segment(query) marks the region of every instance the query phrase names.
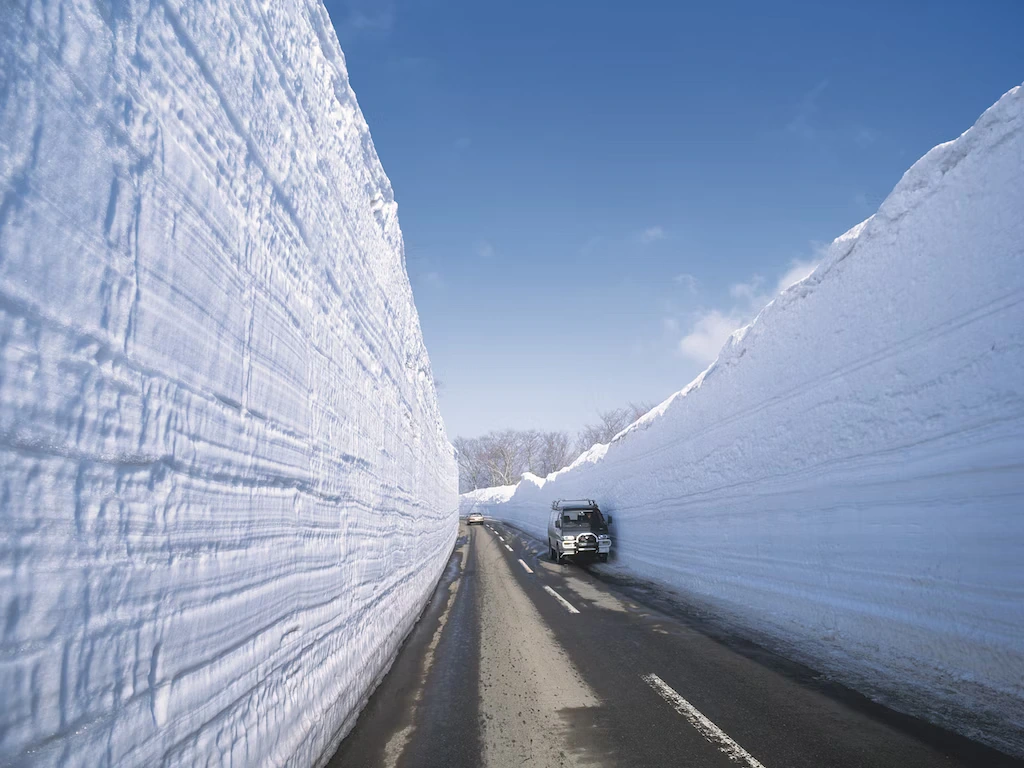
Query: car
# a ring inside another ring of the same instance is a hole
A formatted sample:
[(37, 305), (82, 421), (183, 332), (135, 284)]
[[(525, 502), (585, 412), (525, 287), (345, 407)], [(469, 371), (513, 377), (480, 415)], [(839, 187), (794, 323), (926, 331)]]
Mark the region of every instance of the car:
[(557, 500), (553, 502), (549, 519), (548, 534), (549, 551), (552, 560), (561, 563), (570, 558), (577, 561), (596, 559), (601, 562), (607, 562), (612, 546), (612, 541), (608, 527), (612, 522), (612, 515), (604, 516), (595, 501), (588, 499), (579, 500)]
[(478, 524), (484, 524), (484, 516), (479, 513), (470, 513), (467, 518), (467, 525)]

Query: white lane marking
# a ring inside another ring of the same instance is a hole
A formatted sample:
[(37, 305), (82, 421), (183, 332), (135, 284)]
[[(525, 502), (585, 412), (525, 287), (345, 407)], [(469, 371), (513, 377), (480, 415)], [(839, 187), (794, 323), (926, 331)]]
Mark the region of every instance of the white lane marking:
[(532, 569), (521, 559), (518, 560), (518, 561), (527, 573), (532, 574), (534, 573)]
[(746, 751), (698, 710), (656, 675), (652, 673), (641, 677), (649, 685), (711, 743), (733, 761), (750, 768), (765, 768), (762, 764)]
[(503, 542), (505, 541), (503, 537), (499, 535), (499, 539)]
[(513, 550), (509, 545), (505, 544), (505, 548), (510, 552), (514, 551)]
[(572, 614), (579, 614), (578, 610), (552, 588), (549, 586), (544, 586), (544, 590), (554, 597)]

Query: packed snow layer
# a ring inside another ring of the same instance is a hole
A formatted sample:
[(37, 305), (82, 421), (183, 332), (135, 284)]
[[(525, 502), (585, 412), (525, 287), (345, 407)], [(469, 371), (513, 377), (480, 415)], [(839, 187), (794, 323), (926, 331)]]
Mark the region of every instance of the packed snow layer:
[(442, 423), (405, 268), (395, 203), (352, 90), (331, 21), (319, 0), (279, 3), (235, 2), (42, 0), (8, 7), (0, 15), (0, 696), (0, 764), (81, 766), (314, 765), (329, 754), (415, 619), (446, 562), (457, 531), (457, 468)]
[(594, 497), (612, 516), (618, 564), (705, 602), (795, 654), (881, 700), (1018, 753), (1024, 753), (1024, 146), (1024, 88), (1010, 91), (959, 139), (933, 149), (908, 171), (875, 216), (836, 240), (818, 270), (771, 302), (751, 325), (734, 334), (712, 367), (606, 446), (595, 446), (568, 469), (544, 479), (526, 476), (506, 503), (486, 502), (486, 490), (462, 502), (545, 538), (550, 503), (557, 498)]
[(479, 511), (485, 512), (491, 504), (507, 502), (517, 490), (517, 485), (508, 485), (474, 490), (461, 495), (459, 499), (460, 514), (464, 516)]

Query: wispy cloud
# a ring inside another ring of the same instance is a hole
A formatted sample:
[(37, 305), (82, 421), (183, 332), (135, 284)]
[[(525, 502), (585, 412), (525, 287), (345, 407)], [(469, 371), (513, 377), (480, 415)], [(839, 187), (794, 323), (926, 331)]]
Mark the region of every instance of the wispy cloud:
[(667, 239), (667, 233), (663, 227), (655, 225), (647, 228), (636, 234), (636, 240), (643, 244), (648, 244)]
[(853, 139), (856, 144), (862, 148), (866, 148), (872, 145), (879, 139), (880, 135), (878, 131), (866, 126), (862, 125), (855, 127), (853, 135)]
[(734, 309), (727, 313), (714, 309), (698, 316), (691, 330), (680, 342), (680, 350), (687, 357), (701, 364), (707, 364), (714, 359), (731, 333), (744, 324), (743, 315)]
[(789, 270), (784, 274), (780, 278), (776, 286), (775, 292), (780, 293), (786, 289), (808, 277), (817, 267), (821, 262), (821, 258), (810, 260), (793, 260)]
[(335, 26), (343, 40), (363, 36), (388, 36), (394, 28), (396, 17), (394, 0), (343, 0), (339, 4), (340, 18), (335, 19)]
[(787, 132), (805, 139), (814, 139), (819, 133), (813, 121), (818, 111), (818, 99), (827, 88), (829, 84), (828, 80), (824, 79), (804, 94), (799, 101), (795, 114), (786, 127)]
[(631, 249), (636, 249), (637, 245), (646, 246), (669, 239), (670, 233), (668, 229), (661, 225), (653, 225), (637, 231), (621, 230), (612, 234), (596, 234), (587, 238), (579, 248), (580, 255), (588, 256), (598, 251), (614, 249), (627, 252)]
[(704, 366), (714, 360), (730, 335), (736, 330), (750, 322), (762, 308), (780, 292), (810, 275), (820, 262), (820, 259), (793, 260), (772, 288), (765, 290), (765, 278), (756, 274), (748, 281), (732, 285), (729, 292), (734, 303), (726, 308), (714, 308), (698, 312), (693, 316), (689, 332), (679, 341), (679, 349), (683, 355)]
[(489, 260), (493, 260), (497, 255), (497, 251), (491, 243), (487, 241), (481, 241), (476, 244), (475, 249), (477, 256), (482, 259)]
[(731, 297), (735, 299), (740, 299), (752, 302), (759, 293), (760, 289), (764, 282), (764, 277), (755, 274), (750, 280), (744, 283), (739, 283), (731, 285), (729, 291)]
[(697, 292), (700, 283), (694, 275), (687, 273), (679, 273), (672, 278), (672, 282), (685, 288), (688, 292), (692, 294)]
[(823, 79), (800, 97), (792, 117), (785, 126), (785, 132), (809, 144), (823, 146), (855, 144), (859, 149), (867, 149), (880, 140), (881, 135), (879, 131), (857, 120), (855, 116), (843, 115), (841, 119), (836, 115), (823, 114), (822, 97), (829, 88), (829, 80)]

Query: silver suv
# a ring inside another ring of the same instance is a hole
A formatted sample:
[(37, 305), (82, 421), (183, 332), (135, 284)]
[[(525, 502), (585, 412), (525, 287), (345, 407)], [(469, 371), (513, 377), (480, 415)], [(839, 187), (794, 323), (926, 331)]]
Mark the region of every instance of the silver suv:
[(608, 531), (608, 526), (612, 521), (612, 517), (603, 515), (594, 500), (585, 499), (581, 500), (558, 500), (553, 502), (548, 528), (548, 540), (551, 559), (560, 563), (570, 557), (576, 560), (595, 559), (606, 563), (612, 544), (612, 540)]

